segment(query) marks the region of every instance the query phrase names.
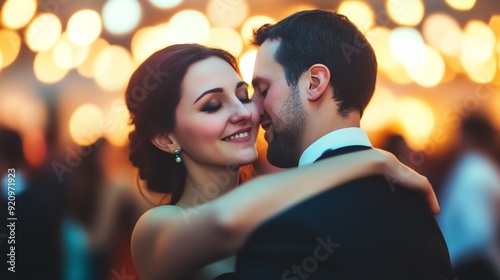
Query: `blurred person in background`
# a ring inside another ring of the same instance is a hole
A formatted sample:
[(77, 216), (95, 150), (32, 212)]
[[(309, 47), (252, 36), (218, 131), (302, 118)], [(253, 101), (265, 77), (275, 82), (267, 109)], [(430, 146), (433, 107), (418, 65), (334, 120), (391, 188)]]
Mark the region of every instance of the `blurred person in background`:
[[(141, 279), (212, 279), (226, 272), (234, 271), (234, 260), (231, 256), (237, 252), (253, 229), (270, 217), (300, 201), (349, 180), (375, 174), (387, 173), (411, 187), (427, 191), (427, 198), (433, 210), (437, 211), (437, 203), (434, 199), (432, 189), (427, 180), (389, 156), (373, 149), (354, 153), (322, 161), (314, 166), (290, 170), (254, 179), (241, 184), (240, 177), (240, 167), (250, 164), (257, 159), (255, 144), (260, 117), (256, 106), (248, 94), (248, 85), (242, 80), (234, 57), (225, 51), (192, 44), (173, 45), (158, 51), (145, 60), (132, 75), (126, 91), (126, 100), (134, 129), (130, 134), (130, 160), (139, 170), (139, 175), (150, 191), (170, 194), (169, 205), (158, 206), (143, 214), (137, 223), (132, 238), (132, 252), (135, 264)], [(401, 167), (409, 173), (401, 172)]]
[(134, 275), (135, 273), (131, 258), (129, 243), (135, 222), (140, 216), (138, 208), (133, 200), (128, 186), (112, 181), (105, 167), (107, 151), (113, 148), (104, 138), (100, 138), (90, 146), (82, 146), (75, 148), (82, 153), (79, 165), (74, 167), (68, 179), (68, 187), (66, 205), (67, 210), (63, 224), (65, 256), (63, 266), (65, 279), (110, 279), (114, 277), (112, 270), (121, 272), (122, 268), (126, 268), (126, 275)]
[[(54, 174), (46, 165), (36, 168), (31, 167), (27, 162), (23, 150), (23, 139), (17, 131), (0, 126), (0, 173), (2, 180), (2, 207), (0, 216), (3, 221), (7, 221), (7, 217), (15, 217), (15, 243), (8, 244), (6, 239), (1, 238), (2, 254), (2, 259), (6, 256), (7, 248), (15, 245), (15, 273), (9, 272), (6, 266), (8, 262), (2, 262), (2, 279), (13, 279), (13, 275), (19, 279), (62, 279), (61, 266), (62, 255), (61, 238), (61, 218), (63, 210), (61, 182), (56, 181)], [(15, 193), (15, 209), (12, 216), (7, 216), (8, 187), (6, 178), (7, 170), (11, 168), (15, 169), (15, 183), (13, 192)], [(7, 228), (3, 227), (0, 231), (2, 234)]]
[(500, 167), (494, 163), (494, 157), (495, 145), (498, 145), (496, 131), (488, 118), (478, 113), (462, 120), (460, 129), (459, 144), (455, 151), (459, 156), (446, 179), (442, 188), (444, 193), (440, 196), (441, 206), (441, 212), (437, 217), (448, 246), (453, 267), (459, 280), (476, 279), (486, 280), (495, 279), (500, 279), (499, 271), (500, 267), (500, 253), (498, 244), (500, 220)]

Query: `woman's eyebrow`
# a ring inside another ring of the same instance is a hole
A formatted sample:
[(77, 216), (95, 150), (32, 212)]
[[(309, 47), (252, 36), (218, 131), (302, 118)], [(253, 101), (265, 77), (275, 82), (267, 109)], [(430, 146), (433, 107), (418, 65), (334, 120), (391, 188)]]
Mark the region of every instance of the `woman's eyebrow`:
[(208, 94), (213, 93), (222, 93), (223, 91), (223, 89), (219, 87), (217, 88), (210, 89), (206, 91), (205, 91), (195, 100), (193, 104), (194, 104), (203, 97)]

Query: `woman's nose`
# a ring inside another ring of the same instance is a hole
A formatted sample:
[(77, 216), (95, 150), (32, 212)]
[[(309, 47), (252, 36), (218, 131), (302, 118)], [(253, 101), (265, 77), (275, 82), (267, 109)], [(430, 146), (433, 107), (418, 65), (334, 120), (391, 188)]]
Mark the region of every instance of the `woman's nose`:
[(242, 121), (248, 121), (251, 117), (252, 113), (251, 112), (242, 102), (238, 100), (239, 101), (235, 102), (233, 106), (232, 105), (233, 111), (230, 120), (231, 122), (236, 123)]

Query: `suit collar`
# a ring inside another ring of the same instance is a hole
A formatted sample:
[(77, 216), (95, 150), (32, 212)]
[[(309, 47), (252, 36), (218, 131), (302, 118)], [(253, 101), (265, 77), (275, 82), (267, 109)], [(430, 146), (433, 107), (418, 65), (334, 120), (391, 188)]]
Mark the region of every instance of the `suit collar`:
[(328, 150), (336, 150), (344, 147), (353, 146), (357, 146), (372, 147), (369, 139), (365, 131), (360, 128), (356, 127), (350, 127), (333, 131), (323, 136), (311, 144), (303, 153), (300, 158), (299, 162), (299, 166), (302, 166), (310, 164), (314, 162), (321, 157), (324, 152)]

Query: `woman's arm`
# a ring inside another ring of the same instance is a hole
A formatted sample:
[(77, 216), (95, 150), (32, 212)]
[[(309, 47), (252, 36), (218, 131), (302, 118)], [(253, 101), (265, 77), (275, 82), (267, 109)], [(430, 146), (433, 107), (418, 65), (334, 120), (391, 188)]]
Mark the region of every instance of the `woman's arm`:
[[(371, 175), (384, 175), (409, 188), (425, 190), (431, 201), (436, 201), (432, 188), (426, 178), (403, 165), (391, 154), (371, 149), (329, 158), (307, 166), (256, 178), (212, 201), (194, 208), (184, 209), (173, 206), (163, 206), (155, 208), (142, 217), (135, 229), (132, 243), (134, 259), (139, 270), (163, 277), (163, 279), (179, 279), (191, 272), (195, 271), (210, 263), (235, 253), (242, 245), (252, 230), (264, 221), (291, 206), (326, 190), (358, 178)], [(141, 279), (155, 279), (142, 273)], [(437, 202), (434, 203), (432, 210), (437, 211)], [(140, 255), (152, 258), (144, 261)], [(139, 266), (150, 268), (145, 269)]]

